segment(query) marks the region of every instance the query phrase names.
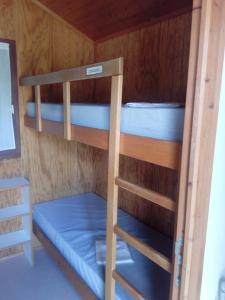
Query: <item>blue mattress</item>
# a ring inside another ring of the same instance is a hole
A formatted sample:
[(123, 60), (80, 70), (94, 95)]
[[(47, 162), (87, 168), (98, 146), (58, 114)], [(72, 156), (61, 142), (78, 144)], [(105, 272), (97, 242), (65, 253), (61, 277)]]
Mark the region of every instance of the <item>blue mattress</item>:
[[(184, 118), (184, 107), (178, 104), (160, 103), (128, 103), (122, 107), (121, 126), (121, 132), (135, 135), (149, 137), (157, 139), (173, 141), (182, 141)], [(72, 124), (77, 125), (107, 130), (109, 129), (110, 109), (110, 105), (92, 104), (85, 104), (77, 103), (71, 105), (71, 120)], [(42, 103), (41, 108), (42, 118), (49, 120), (63, 122), (63, 105), (59, 104)], [(27, 105), (27, 115), (31, 117), (35, 117), (35, 104), (30, 101)]]
[[(33, 212), (33, 216), (34, 220), (42, 230), (63, 255), (76, 271), (85, 281), (99, 299), (104, 299), (104, 279), (105, 267), (96, 263), (95, 243), (96, 239), (105, 238), (106, 234), (106, 203), (104, 199), (93, 193), (87, 193), (78, 195), (71, 196), (34, 205)], [(152, 262), (130, 246), (129, 247), (134, 264), (121, 264), (117, 266), (117, 271), (124, 276), (145, 295), (147, 299), (162, 300), (168, 300), (170, 279), (170, 274), (165, 271)], [(154, 230), (149, 228), (121, 210), (118, 210), (118, 222), (121, 227), (169, 257), (171, 257), (172, 249), (172, 241), (166, 237)], [(134, 299), (118, 283), (116, 286), (116, 295), (115, 299), (119, 300), (130, 299)]]

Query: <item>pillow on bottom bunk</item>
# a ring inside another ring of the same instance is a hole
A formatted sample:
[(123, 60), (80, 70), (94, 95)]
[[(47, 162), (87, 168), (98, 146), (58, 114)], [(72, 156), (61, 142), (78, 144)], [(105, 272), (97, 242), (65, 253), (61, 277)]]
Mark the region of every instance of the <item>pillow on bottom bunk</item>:
[[(127, 264), (134, 263), (134, 262), (131, 256), (127, 243), (121, 240), (117, 240), (116, 247), (116, 264)], [(97, 264), (101, 265), (105, 265), (106, 263), (106, 239), (97, 239), (95, 242), (96, 260)]]

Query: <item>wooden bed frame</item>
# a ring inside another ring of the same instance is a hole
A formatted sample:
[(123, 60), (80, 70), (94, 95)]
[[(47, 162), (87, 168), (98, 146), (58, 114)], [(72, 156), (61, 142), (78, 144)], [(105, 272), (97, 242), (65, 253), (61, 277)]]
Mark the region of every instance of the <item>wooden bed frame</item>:
[[(180, 165), (181, 147), (181, 143), (161, 140), (139, 136), (132, 135), (128, 134), (120, 134), (120, 154), (151, 163), (155, 164), (172, 169), (178, 170)], [(94, 128), (86, 127), (75, 125), (70, 125), (71, 136), (71, 140), (79, 142), (102, 149), (108, 150), (109, 146), (109, 131)], [(58, 122), (46, 120), (42, 120), (42, 132), (52, 134), (59, 136), (63, 138), (64, 134), (64, 125), (62, 122)], [(31, 128), (36, 129), (36, 119), (26, 116), (24, 118), (24, 122), (26, 126)]]
[(65, 274), (71, 282), (80, 295), (86, 300), (99, 300), (81, 277), (78, 274), (70, 264), (59, 251), (35, 222), (33, 220), (33, 231), (35, 235), (45, 248), (51, 256), (56, 262), (60, 268)]
[[(175, 213), (177, 209), (177, 205), (172, 199), (119, 178), (119, 155), (121, 154), (175, 170), (179, 170), (181, 153), (181, 144), (179, 143), (125, 134), (120, 134), (120, 117), (122, 101), (123, 71), (123, 58), (116, 59), (92, 65), (24, 78), (20, 80), (21, 85), (30, 86), (35, 86), (35, 98), (36, 118), (31, 118), (25, 115), (25, 125), (38, 131), (58, 135), (68, 140), (74, 140), (109, 151), (108, 178), (107, 215), (107, 251), (106, 278), (105, 299), (110, 300), (114, 300), (115, 286), (115, 281), (117, 281), (137, 299), (144, 299), (143, 295), (123, 277), (115, 270), (116, 235), (118, 235), (124, 240), (163, 269), (170, 273), (173, 273), (172, 261), (153, 248), (121, 229), (117, 224), (118, 194), (118, 189), (122, 188), (147, 200)], [(111, 77), (111, 96), (110, 127), (109, 131), (79, 126), (71, 124), (71, 108), (70, 81), (82, 80), (102, 77)], [(40, 84), (63, 83), (64, 122), (58, 122), (42, 120), (41, 113), (41, 95)], [(45, 238), (43, 233), (34, 226), (35, 232), (45, 245), (49, 248), (49, 241)], [(68, 266), (61, 256), (61, 266), (66, 266), (66, 274), (68, 271)], [(77, 273), (75, 277), (77, 280)]]
[[(62, 137), (68, 140), (73, 140), (99, 148), (106, 150), (109, 148), (109, 131), (98, 129), (74, 125), (71, 124), (70, 113), (71, 109), (70, 106), (71, 102), (70, 95), (70, 81), (82, 80), (94, 78), (111, 77), (122, 76), (123, 72), (123, 58), (120, 58), (103, 62), (93, 65), (59, 71), (51, 73), (24, 78), (20, 81), (21, 85), (35, 85), (36, 118), (32, 118), (25, 116), (24, 122), (26, 126), (36, 129), (40, 132), (52, 134)], [(181, 143), (162, 140), (126, 134), (120, 134), (120, 154), (172, 169), (178, 170), (180, 166), (181, 148), (182, 147)], [(52, 84), (54, 83), (63, 83), (64, 113), (64, 122), (58, 122), (41, 119), (41, 103), (40, 84)], [(98, 70), (98, 67), (101, 73), (93, 74), (91, 70)], [(111, 93), (113, 93), (113, 89), (112, 87)]]

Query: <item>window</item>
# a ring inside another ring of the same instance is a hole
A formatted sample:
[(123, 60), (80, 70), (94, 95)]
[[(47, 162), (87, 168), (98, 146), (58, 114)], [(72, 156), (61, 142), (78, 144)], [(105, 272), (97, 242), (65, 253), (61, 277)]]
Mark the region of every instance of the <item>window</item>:
[(17, 157), (20, 156), (20, 147), (19, 124), (18, 97), (17, 79), (16, 60), (16, 52), (15, 41), (6, 40), (0, 39), (0, 159)]

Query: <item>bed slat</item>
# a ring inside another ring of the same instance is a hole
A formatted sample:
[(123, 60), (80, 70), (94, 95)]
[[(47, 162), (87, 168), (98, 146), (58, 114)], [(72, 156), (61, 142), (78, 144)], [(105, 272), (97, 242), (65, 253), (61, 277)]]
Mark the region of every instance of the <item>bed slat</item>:
[(35, 102), (36, 118), (36, 128), (38, 132), (41, 132), (42, 131), (42, 127), (41, 110), (41, 98), (40, 85), (36, 85), (35, 88)]
[(70, 86), (70, 82), (64, 82), (63, 85), (63, 94), (64, 112), (64, 138), (68, 140), (71, 140), (71, 103)]
[[(175, 170), (179, 170), (180, 165), (181, 143), (158, 140), (150, 138), (121, 133), (120, 136), (120, 154), (144, 161)], [(108, 150), (109, 144), (109, 131), (105, 130), (81, 126), (75, 125), (71, 125), (71, 139), (92, 146), (96, 147), (101, 149)], [(62, 122), (51, 121), (42, 119), (42, 132), (45, 132), (49, 134), (53, 134), (58, 136), (63, 137), (64, 133), (64, 126)], [(36, 129), (35, 119), (27, 116), (25, 116), (24, 121), (25, 125), (32, 128)]]
[(136, 249), (166, 271), (170, 273), (171, 273), (172, 269), (171, 263), (169, 259), (164, 255), (159, 252), (150, 246), (142, 242), (134, 236), (132, 234), (128, 233), (121, 228), (117, 225), (115, 225), (114, 230), (114, 232)]
[(117, 177), (116, 179), (116, 183), (119, 187), (124, 189), (132, 193), (160, 206), (165, 208), (171, 211), (175, 212), (176, 208), (176, 204), (171, 198), (161, 195), (160, 194), (153, 191), (139, 186), (122, 179), (122, 178)]
[(124, 277), (114, 270), (113, 272), (113, 276), (114, 280), (115, 280), (129, 292), (134, 298), (134, 299), (139, 300), (147, 300), (139, 291), (128, 282)]

